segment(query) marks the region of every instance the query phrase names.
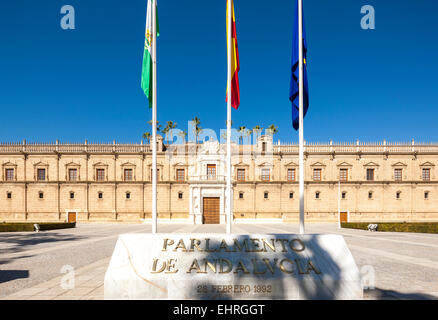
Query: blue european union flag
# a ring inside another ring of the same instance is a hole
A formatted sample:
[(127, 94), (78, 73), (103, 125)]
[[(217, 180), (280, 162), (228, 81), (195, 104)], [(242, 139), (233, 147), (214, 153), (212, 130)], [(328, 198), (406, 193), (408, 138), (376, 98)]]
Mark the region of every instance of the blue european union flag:
[[(293, 47), (292, 52), (292, 73), (290, 87), (290, 94), (289, 98), (292, 104), (292, 116), (293, 126), (295, 130), (299, 130), (299, 67), (298, 69), (299, 61), (299, 44), (298, 40), (299, 36), (298, 23), (298, 0), (295, 0), (296, 7), (294, 19)], [(305, 116), (307, 112), (309, 104), (308, 84), (307, 75), (307, 45), (304, 24), (304, 14), (303, 16), (303, 81), (304, 87), (303, 105), (304, 103), (303, 115)]]

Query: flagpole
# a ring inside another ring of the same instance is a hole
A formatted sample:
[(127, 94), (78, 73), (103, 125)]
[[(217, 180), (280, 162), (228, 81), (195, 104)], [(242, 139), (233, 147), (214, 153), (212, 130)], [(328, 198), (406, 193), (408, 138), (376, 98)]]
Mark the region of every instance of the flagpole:
[(156, 57), (157, 32), (156, 23), (156, 0), (152, 0), (152, 41), (151, 45), (152, 51), (152, 114), (152, 232), (153, 234), (157, 233), (157, 135), (157, 100), (156, 65), (157, 60)]
[(305, 234), (304, 217), (304, 144), (303, 121), (304, 103), (303, 92), (304, 94), (303, 85), (303, 43), (303, 8), (302, 0), (298, 0), (298, 33), (299, 67), (299, 182), (300, 204), (300, 234)]
[(228, 0), (227, 3), (227, 26), (228, 24), (227, 33), (228, 57), (227, 80), (227, 145), (227, 160), (226, 167), (227, 165), (226, 188), (226, 207), (227, 209), (226, 214), (227, 218), (226, 233), (229, 234), (231, 233), (231, 83), (232, 47), (232, 0)]

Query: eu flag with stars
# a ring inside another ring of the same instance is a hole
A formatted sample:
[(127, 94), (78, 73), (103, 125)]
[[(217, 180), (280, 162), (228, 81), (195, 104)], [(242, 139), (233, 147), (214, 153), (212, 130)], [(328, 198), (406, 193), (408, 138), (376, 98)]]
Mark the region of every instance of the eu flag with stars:
[[(293, 47), (292, 52), (292, 73), (290, 87), (290, 94), (289, 98), (292, 104), (292, 116), (293, 126), (295, 130), (299, 130), (299, 47), (298, 12), (298, 0), (295, 0), (296, 7), (294, 19)], [(303, 113), (303, 118), (306, 114), (308, 109), (309, 103), (308, 87), (307, 72), (307, 60), (306, 56), (307, 52), (307, 47), (305, 31), (304, 24), (304, 14), (303, 16), (303, 84), (303, 102), (304, 106)]]

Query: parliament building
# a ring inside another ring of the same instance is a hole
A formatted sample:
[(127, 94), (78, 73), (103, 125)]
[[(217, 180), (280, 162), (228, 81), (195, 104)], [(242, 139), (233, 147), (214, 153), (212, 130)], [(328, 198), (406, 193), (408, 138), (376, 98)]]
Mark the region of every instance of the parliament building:
[[(152, 156), (150, 144), (92, 144), (87, 142), (74, 144), (54, 143), (28, 143), (24, 142), (0, 144), (0, 222), (23, 221), (133, 222), (151, 221), (151, 197)], [(357, 141), (352, 143), (318, 143), (305, 145), (305, 222), (336, 222), (340, 220), (354, 222), (413, 221), (438, 221), (438, 179), (436, 168), (438, 161), (438, 144), (400, 143), (365, 143)], [(158, 223), (225, 224), (226, 152), (226, 145), (215, 141), (196, 144), (191, 142), (179, 145), (166, 145), (158, 136)], [(232, 144), (232, 198), (233, 223), (294, 223), (299, 221), (298, 145), (274, 143), (271, 135), (258, 136), (254, 144)]]

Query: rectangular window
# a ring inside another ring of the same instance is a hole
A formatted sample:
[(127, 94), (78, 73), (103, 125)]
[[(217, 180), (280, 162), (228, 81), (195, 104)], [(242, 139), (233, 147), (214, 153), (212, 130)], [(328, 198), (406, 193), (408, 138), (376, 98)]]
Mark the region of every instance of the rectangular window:
[(5, 171), (6, 181), (13, 181), (14, 179), (14, 169), (6, 169)]
[(394, 180), (397, 181), (402, 181), (402, 169), (395, 169), (394, 172)]
[(46, 171), (45, 169), (37, 169), (37, 180), (40, 181), (45, 181)]
[(295, 181), (295, 169), (287, 169), (287, 181)]
[(270, 169), (268, 168), (263, 168), (261, 171), (261, 180), (264, 181), (270, 181)]
[(210, 180), (215, 180), (216, 178), (216, 165), (214, 164), (208, 164), (207, 167), (207, 179)]
[(105, 181), (105, 169), (96, 169), (96, 173), (97, 181)]
[(69, 181), (77, 181), (77, 169), (69, 169)]
[(314, 169), (313, 172), (313, 180), (316, 181), (321, 181), (321, 169)]
[(430, 181), (430, 169), (428, 168), (424, 168), (422, 171), (422, 177), (423, 181)]
[(176, 172), (176, 180), (180, 182), (186, 181), (185, 180), (185, 170), (183, 169), (177, 169)]
[(132, 181), (133, 179), (133, 169), (124, 169), (124, 181)]
[(367, 181), (374, 181), (374, 169), (367, 169), (366, 173), (366, 177)]
[(340, 169), (340, 181), (344, 181), (344, 182), (348, 180), (348, 169)]
[(245, 169), (237, 169), (237, 181), (245, 181)]
[(8, 199), (12, 199), (12, 192), (7, 192), (7, 197)]

